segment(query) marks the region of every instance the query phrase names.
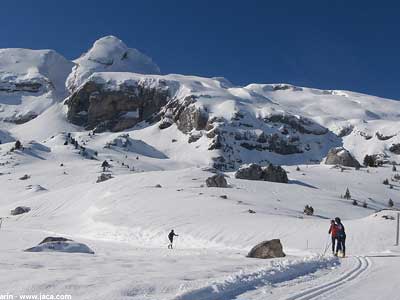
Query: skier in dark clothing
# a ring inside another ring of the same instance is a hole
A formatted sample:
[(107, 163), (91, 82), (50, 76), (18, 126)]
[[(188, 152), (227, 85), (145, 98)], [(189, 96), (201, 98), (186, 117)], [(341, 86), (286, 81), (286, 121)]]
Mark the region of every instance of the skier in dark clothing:
[(340, 218), (336, 217), (335, 220), (337, 227), (337, 246), (335, 254), (337, 256), (340, 250), (342, 253), (342, 257), (345, 257), (346, 246), (345, 245), (346, 235), (344, 226), (341, 221)]
[(168, 234), (168, 238), (170, 242), (169, 246), (168, 244), (168, 249), (173, 249), (173, 242), (174, 236), (180, 236), (176, 234), (175, 234), (174, 230), (170, 230), (172, 231)]
[(331, 220), (331, 224), (328, 233), (331, 235), (332, 253), (335, 254), (335, 247), (338, 239), (337, 238), (337, 232), (338, 230), (337, 225), (334, 220)]

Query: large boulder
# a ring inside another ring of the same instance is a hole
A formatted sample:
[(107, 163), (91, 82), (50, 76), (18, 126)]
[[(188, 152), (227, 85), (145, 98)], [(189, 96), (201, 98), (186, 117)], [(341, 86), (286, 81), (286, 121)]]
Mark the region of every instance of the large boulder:
[(281, 245), (280, 239), (272, 239), (274, 240), (265, 241), (260, 243), (252, 248), (248, 254), (248, 257), (255, 258), (267, 259), (270, 258), (285, 257), (286, 256), (283, 250), (282, 243)]
[(206, 183), (207, 187), (218, 187), (227, 188), (228, 186), (227, 182), (223, 174), (216, 174), (206, 179)]
[(58, 252), (77, 253), (81, 253), (94, 254), (93, 250), (85, 244), (76, 242), (72, 240), (62, 237), (47, 237), (41, 242), (36, 246), (25, 250), (25, 252)]
[(267, 165), (269, 166), (263, 168), (263, 180), (266, 181), (282, 183), (288, 183), (288, 179), (286, 171), (280, 166), (275, 166), (271, 164)]
[(246, 165), (241, 167), (235, 174), (235, 178), (241, 179), (252, 180), (258, 180), (274, 182), (283, 183), (288, 183), (288, 179), (286, 171), (280, 166), (275, 166), (270, 164), (266, 167), (262, 167), (257, 164)]
[(122, 73), (117, 76), (113, 73), (97, 73), (93, 75), (70, 96), (65, 102), (68, 107), (67, 119), (75, 125), (83, 126), (87, 129), (97, 129), (97, 131), (120, 131), (131, 127), (144, 120), (147, 120), (155, 114), (159, 113), (161, 108), (167, 103), (170, 97), (170, 87), (173, 83), (157, 77), (147, 77), (131, 73)]
[(27, 213), (32, 209), (29, 207), (23, 206), (19, 206), (14, 209), (10, 211), (11, 215), (18, 215), (22, 214)]
[(337, 147), (330, 149), (327, 155), (325, 162), (325, 164), (330, 165), (338, 165), (350, 167), (359, 167), (361, 166), (359, 162), (355, 159), (349, 151), (342, 147)]
[(249, 164), (251, 165), (247, 165), (240, 168), (238, 170), (235, 174), (235, 178), (239, 179), (254, 180), (262, 180), (263, 176), (263, 170), (261, 166), (257, 164)]

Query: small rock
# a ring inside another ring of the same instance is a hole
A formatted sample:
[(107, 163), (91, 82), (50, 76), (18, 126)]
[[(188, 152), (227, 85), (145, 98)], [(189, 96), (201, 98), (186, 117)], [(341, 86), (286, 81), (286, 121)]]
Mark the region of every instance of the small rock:
[(11, 215), (18, 215), (22, 214), (27, 213), (32, 209), (29, 207), (23, 206), (19, 206), (14, 209), (10, 211)]
[(161, 188), (163, 187), (159, 184), (156, 184), (155, 187), (157, 188)]
[(248, 213), (253, 214), (255, 214), (257, 212), (251, 209), (250, 210), (249, 208)]
[(98, 178), (96, 182), (97, 183), (103, 182), (113, 178), (111, 174), (102, 173)]
[(229, 198), (228, 197), (227, 195), (220, 195), (220, 198), (225, 199)]
[(30, 178), (30, 176), (26, 174), (18, 179), (22, 180), (26, 180)]

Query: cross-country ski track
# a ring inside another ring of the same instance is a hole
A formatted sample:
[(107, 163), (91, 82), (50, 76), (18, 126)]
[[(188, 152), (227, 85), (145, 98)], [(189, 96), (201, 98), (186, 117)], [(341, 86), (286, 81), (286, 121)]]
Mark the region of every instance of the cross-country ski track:
[[(225, 282), (212, 284), (197, 290), (190, 291), (174, 299), (175, 300), (243, 300), (264, 299), (268, 294), (268, 299), (291, 300), (300, 300), (329, 299), (329, 295), (333, 293), (338, 289), (345, 289), (347, 284), (359, 281), (365, 273), (371, 269), (372, 265), (371, 259), (365, 256), (351, 256), (342, 261), (340, 265), (338, 260), (334, 258), (323, 259), (319, 261), (299, 263), (284, 267), (262, 271), (255, 273), (242, 275), (227, 279)], [(275, 293), (273, 289), (284, 289), (288, 287), (293, 291), (293, 284), (299, 285), (300, 292), (293, 294), (287, 293), (286, 295), (279, 293)], [(314, 277), (311, 281), (309, 275), (325, 269), (322, 275)], [(333, 279), (331, 272), (336, 272)], [(306, 287), (302, 288), (303, 283), (306, 283)]]

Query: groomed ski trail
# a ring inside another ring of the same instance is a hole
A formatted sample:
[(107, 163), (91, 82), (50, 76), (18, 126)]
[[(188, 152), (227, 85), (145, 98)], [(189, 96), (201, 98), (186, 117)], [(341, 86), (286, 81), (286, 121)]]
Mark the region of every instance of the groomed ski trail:
[(287, 298), (283, 298), (282, 300), (307, 300), (316, 299), (326, 293), (334, 291), (337, 288), (345, 284), (358, 278), (362, 274), (371, 268), (371, 261), (368, 257), (360, 256), (354, 256), (353, 258), (357, 260), (356, 266), (355, 267), (338, 278), (325, 284), (312, 288), (308, 289), (305, 291), (298, 293)]
[[(303, 276), (311, 274), (319, 270), (329, 267), (329, 263), (321, 261), (320, 263), (296, 264), (289, 267), (285, 270), (277, 270), (273, 268), (268, 271), (262, 271), (259, 273), (247, 274), (239, 276), (221, 283), (217, 283), (195, 290), (189, 291), (173, 299), (175, 300), (226, 300), (243, 299), (250, 300), (253, 298), (244, 295), (263, 286), (271, 286), (275, 284), (284, 284)], [(334, 291), (339, 287), (357, 279), (364, 273), (371, 268), (371, 261), (368, 257), (362, 256), (347, 257), (346, 259), (355, 260), (354, 267), (342, 274), (338, 277), (324, 284), (309, 287), (302, 291), (291, 295), (278, 298), (280, 300), (310, 300), (317, 299), (321, 296)], [(320, 279), (325, 276), (329, 276), (329, 271), (327, 274), (317, 278)], [(299, 287), (303, 284), (300, 282)]]

